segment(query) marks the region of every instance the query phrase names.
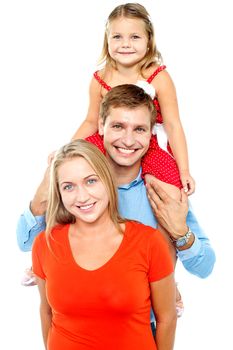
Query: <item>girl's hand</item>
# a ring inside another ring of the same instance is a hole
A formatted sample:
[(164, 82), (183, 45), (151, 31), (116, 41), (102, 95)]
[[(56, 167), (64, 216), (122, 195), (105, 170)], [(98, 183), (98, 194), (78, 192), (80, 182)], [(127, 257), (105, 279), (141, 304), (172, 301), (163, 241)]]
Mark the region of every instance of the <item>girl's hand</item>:
[(181, 181), (184, 190), (187, 195), (191, 195), (195, 190), (195, 182), (191, 175), (190, 175), (188, 171), (181, 171), (180, 174)]

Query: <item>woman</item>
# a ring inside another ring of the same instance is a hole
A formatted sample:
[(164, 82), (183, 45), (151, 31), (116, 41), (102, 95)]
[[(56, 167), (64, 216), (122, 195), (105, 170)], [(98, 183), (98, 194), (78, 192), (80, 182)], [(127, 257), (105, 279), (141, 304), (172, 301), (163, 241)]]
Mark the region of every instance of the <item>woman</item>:
[[(122, 219), (118, 212), (116, 191), (111, 173), (106, 159), (95, 146), (83, 140), (76, 140), (61, 148), (56, 155), (52, 164), (47, 217), (47, 229), (35, 239), (33, 247), (33, 271), (37, 277), (41, 300), (40, 310), (43, 336), (46, 350), (122, 349), (148, 349), (169, 350), (173, 349), (176, 321), (175, 298), (175, 286), (173, 272), (173, 265), (167, 245), (160, 232), (139, 223)], [(150, 312), (151, 306), (156, 316), (156, 335), (154, 340), (150, 326)]]

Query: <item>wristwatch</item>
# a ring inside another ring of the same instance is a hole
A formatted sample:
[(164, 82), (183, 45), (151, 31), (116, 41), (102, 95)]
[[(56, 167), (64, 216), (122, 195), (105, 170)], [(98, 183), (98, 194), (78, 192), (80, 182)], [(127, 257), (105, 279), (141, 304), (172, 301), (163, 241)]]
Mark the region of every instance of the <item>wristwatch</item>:
[(192, 232), (190, 228), (188, 228), (188, 232), (185, 235), (174, 241), (176, 248), (180, 248), (186, 245), (189, 241), (191, 236), (192, 236)]

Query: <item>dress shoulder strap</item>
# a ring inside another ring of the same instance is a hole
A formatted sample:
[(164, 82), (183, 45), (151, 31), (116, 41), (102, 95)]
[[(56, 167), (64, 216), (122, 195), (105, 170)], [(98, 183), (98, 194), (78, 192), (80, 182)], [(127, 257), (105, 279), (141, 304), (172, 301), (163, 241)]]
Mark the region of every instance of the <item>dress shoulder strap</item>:
[(112, 90), (111, 89), (111, 88), (98, 74), (99, 71), (96, 71), (93, 75), (95, 79), (99, 82), (100, 85), (108, 91)]
[(150, 84), (153, 80), (157, 74), (158, 74), (165, 69), (166, 69), (166, 66), (164, 65), (160, 66), (152, 73), (152, 74), (147, 80), (148, 83)]

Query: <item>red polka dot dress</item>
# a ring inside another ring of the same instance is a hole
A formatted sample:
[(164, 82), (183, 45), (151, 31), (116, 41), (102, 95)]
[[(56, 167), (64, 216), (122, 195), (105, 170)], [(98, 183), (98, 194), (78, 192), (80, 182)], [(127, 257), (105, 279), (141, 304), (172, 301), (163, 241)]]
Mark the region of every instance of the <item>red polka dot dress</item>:
[[(167, 140), (166, 134), (163, 127), (163, 120), (158, 100), (156, 96), (153, 97), (154, 104), (156, 108), (157, 113), (156, 122), (156, 126), (154, 130), (155, 135), (153, 135), (151, 139), (150, 146), (146, 154), (142, 160), (142, 169), (143, 175), (150, 174), (154, 176), (158, 179), (166, 183), (172, 184), (179, 188), (182, 188), (179, 171), (175, 160), (172, 154), (171, 149)], [(144, 89), (148, 93), (146, 86), (152, 82), (156, 75), (166, 68), (166, 66), (159, 66), (154, 72), (146, 81), (140, 81), (136, 84)], [(102, 137), (97, 133), (85, 139), (94, 144), (105, 154)], [(104, 82), (98, 74), (98, 70), (94, 74), (95, 79), (99, 82), (102, 87), (108, 91), (112, 88)], [(149, 89), (150, 91), (155, 89), (150, 84)]]

